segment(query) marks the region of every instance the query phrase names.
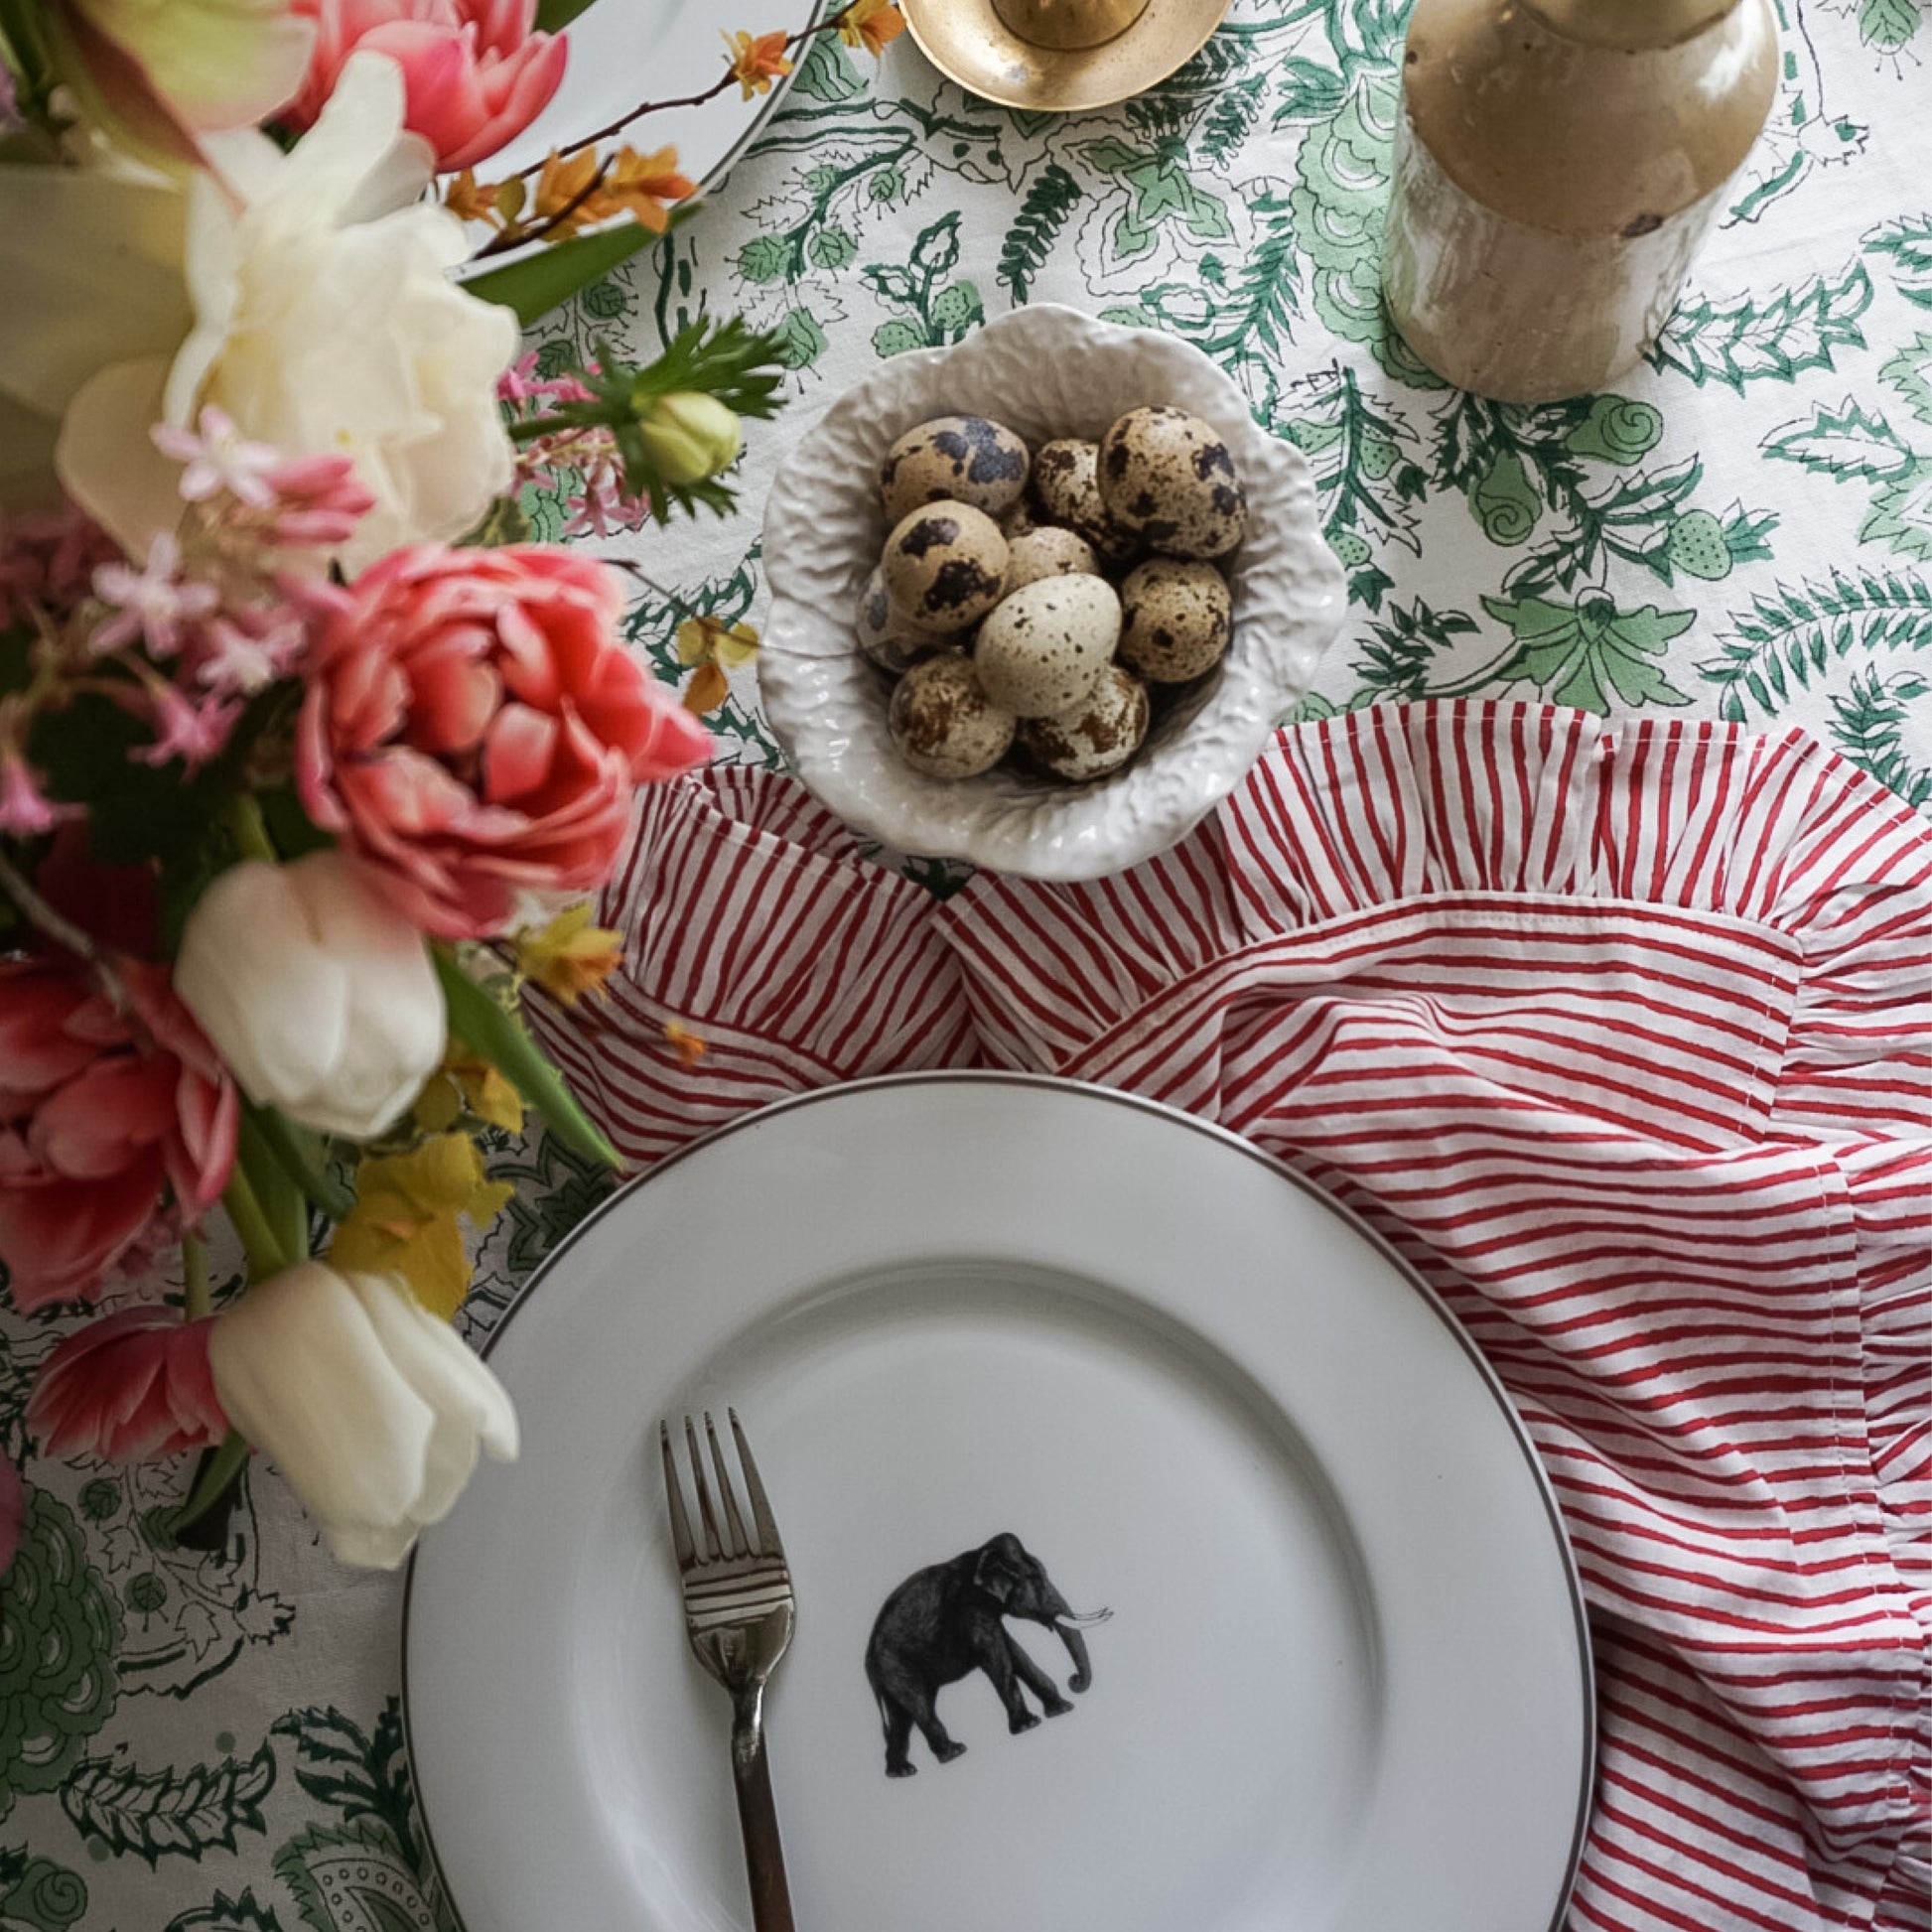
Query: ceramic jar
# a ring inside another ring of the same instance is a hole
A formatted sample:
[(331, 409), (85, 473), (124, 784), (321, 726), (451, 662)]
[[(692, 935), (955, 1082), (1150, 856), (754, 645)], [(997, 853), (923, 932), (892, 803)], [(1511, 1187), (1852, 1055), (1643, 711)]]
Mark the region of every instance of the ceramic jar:
[(1778, 46), (1772, 0), (1417, 0), (1408, 31), (1393, 178), (1384, 241), (1383, 283), (1393, 321), (1419, 356), (1454, 384), (1502, 401), (1543, 402), (1601, 388), (1633, 365), (1659, 335), (1729, 183), (1763, 126), (1777, 87)]

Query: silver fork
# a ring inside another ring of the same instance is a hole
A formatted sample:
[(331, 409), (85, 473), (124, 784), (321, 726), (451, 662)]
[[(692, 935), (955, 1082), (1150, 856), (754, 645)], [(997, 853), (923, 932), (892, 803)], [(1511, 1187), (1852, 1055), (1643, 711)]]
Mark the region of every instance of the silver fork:
[(761, 1723), (763, 1690), (793, 1634), (795, 1600), (783, 1551), (763, 1486), (736, 1412), (727, 1411), (751, 1511), (749, 1532), (710, 1413), (703, 1420), (724, 1520), (715, 1512), (694, 1423), (688, 1415), (683, 1426), (704, 1540), (702, 1554), (693, 1535), (667, 1423), (660, 1423), (660, 1447), (673, 1543), (681, 1575), (687, 1636), (701, 1664), (732, 1695), (732, 1760), (756, 1932), (795, 1932)]

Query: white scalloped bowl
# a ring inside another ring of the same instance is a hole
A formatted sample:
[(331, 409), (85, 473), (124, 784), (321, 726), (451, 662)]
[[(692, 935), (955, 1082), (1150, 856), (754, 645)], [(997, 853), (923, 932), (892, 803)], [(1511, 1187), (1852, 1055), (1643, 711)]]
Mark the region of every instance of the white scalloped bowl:
[[(1299, 451), (1258, 429), (1237, 386), (1194, 346), (1159, 333), (1110, 325), (1063, 306), (1035, 306), (998, 318), (956, 347), (897, 355), (840, 398), (780, 465), (767, 500), (761, 548), (772, 599), (759, 672), (764, 715), (802, 782), (855, 830), (902, 853), (959, 859), (1009, 874), (1056, 881), (1104, 877), (1173, 845), (1228, 794), (1262, 752), (1279, 720), (1304, 695), (1344, 612), (1343, 573), (1320, 535), (1312, 477)], [(955, 782), (923, 776), (900, 759), (888, 733), (889, 683), (856, 648), (854, 611), (887, 535), (875, 479), (889, 447), (906, 430), (939, 414), (976, 413), (1006, 423), (1035, 445), (1058, 436), (1099, 437), (1123, 412), (1145, 403), (1172, 403), (1209, 422), (1229, 445), (1249, 495), (1248, 535), (1231, 563), (1232, 640), (1219, 670), (1158, 719), (1133, 762), (1110, 777), (1071, 787), (1004, 767)]]

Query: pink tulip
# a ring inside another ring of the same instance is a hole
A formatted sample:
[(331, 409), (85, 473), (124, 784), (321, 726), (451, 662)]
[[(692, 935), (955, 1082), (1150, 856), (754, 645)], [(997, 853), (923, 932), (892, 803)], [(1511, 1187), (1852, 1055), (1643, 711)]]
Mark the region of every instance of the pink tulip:
[(533, 31), (537, 0), (295, 0), (294, 11), (317, 22), (318, 41), (303, 87), (281, 117), (298, 129), (313, 125), (350, 54), (362, 48), (390, 56), (403, 71), (406, 94), (405, 125), (434, 147), (438, 171), (463, 170), (494, 153), (532, 122), (553, 97), (565, 70), (565, 38)]
[(113, 967), (128, 1004), (120, 1011), (77, 959), (61, 955), (0, 960), (0, 1250), (15, 1303), (21, 1310), (98, 1295), (105, 1274), (164, 1229), (163, 1184), (174, 1192), (168, 1214), (185, 1224), (197, 1220), (219, 1198), (233, 1165), (238, 1109), (235, 1088), (203, 1035), (176, 998), (161, 968), (128, 958)]
[(159, 1308), (132, 1308), (104, 1317), (63, 1338), (42, 1368), (27, 1410), (27, 1420), (49, 1454), (89, 1454), (106, 1460), (149, 1460), (219, 1443), (229, 1426), (215, 1390), (208, 1357), (209, 1320), (183, 1321)]
[(711, 752), (709, 734), (618, 639), (623, 593), (614, 570), (579, 553), (541, 546), (453, 549), (427, 545), (390, 554), (342, 591), (312, 644), (296, 751), (298, 784), (310, 815), (371, 866), (399, 911), (430, 934), (450, 938), (495, 936), (514, 920), (522, 895), (593, 892), (609, 878), (626, 833), (634, 787), (699, 765)]

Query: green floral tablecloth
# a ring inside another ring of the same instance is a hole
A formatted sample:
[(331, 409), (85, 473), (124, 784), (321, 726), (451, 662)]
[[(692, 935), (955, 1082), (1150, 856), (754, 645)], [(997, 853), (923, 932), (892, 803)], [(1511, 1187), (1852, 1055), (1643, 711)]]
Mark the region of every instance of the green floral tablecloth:
[[(1444, 388), (1383, 334), (1374, 290), (1405, 4), (1398, 0), (1238, 1), (1229, 23), (1173, 82), (1117, 110), (1072, 119), (1011, 114), (960, 95), (901, 39), (877, 70), (821, 37), (764, 136), (698, 217), (538, 333), (539, 354), (559, 361), (613, 337), (643, 352), (698, 308), (745, 311), (788, 342), (797, 395), (777, 424), (756, 430), (744, 467), (746, 514), (641, 539), (624, 551), (649, 580), (632, 619), (636, 643), (675, 677), (674, 627), (684, 616), (761, 617), (758, 510), (774, 465), (834, 395), (882, 357), (955, 341), (1008, 306), (1056, 300), (1192, 341), (1237, 377), (1262, 423), (1301, 445), (1315, 468), (1329, 539), (1350, 573), (1350, 613), (1303, 713), (1450, 693), (1542, 697), (1612, 714), (1650, 707), (1811, 731), (1924, 809), (1932, 798), (1932, 26), (1924, 0), (1781, 0), (1785, 87), (1683, 305), (1652, 358), (1614, 394), (1534, 410), (1492, 406)], [(256, 1471), (217, 1551), (173, 1548), (165, 1529), (183, 1474), (37, 1458), (21, 1418), (30, 1380), (63, 1323), (6, 1316), (0, 1324), (0, 1441), (27, 1471), (30, 1504), (20, 1557), (0, 1587), (0, 1932), (384, 1932), (451, 1927), (412, 1803), (399, 1721), (398, 1581), (336, 1568), (272, 1471)], [(551, 1146), (502, 1144), (492, 1166), (521, 1190), (484, 1245), (472, 1316), (480, 1330), (605, 1185)], [(717, 722), (726, 757), (775, 759), (747, 670)], [(541, 534), (562, 533), (565, 504), (529, 504)]]

